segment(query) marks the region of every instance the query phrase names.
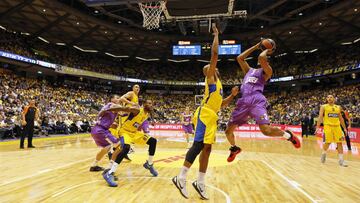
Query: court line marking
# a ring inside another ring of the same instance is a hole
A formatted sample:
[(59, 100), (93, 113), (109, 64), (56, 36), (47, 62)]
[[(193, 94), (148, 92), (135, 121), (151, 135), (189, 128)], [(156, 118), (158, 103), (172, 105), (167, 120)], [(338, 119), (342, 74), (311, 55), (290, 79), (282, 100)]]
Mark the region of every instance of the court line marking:
[(313, 203), (318, 203), (319, 200), (317, 200), (311, 196), (311, 195), (301, 188), (300, 187), (301, 185), (295, 181), (288, 178), (276, 169), (270, 165), (270, 164), (263, 160), (261, 160), (264, 164), (272, 170), (279, 176), (282, 178), (292, 186), (308, 198)]
[(0, 184), (0, 187), (17, 182), (30, 178), (50, 172), (56, 170), (64, 168), (80, 163), (94, 159), (95, 158), (89, 158), (74, 162), (73, 162), (63, 165), (59, 166), (54, 168), (41, 170), (34, 174), (13, 179), (14, 180), (7, 181)]
[[(50, 198), (54, 198), (59, 196), (67, 192), (68, 191), (78, 187), (96, 182), (103, 182), (103, 180), (94, 180), (92, 181), (91, 181), (75, 185), (74, 185), (63, 190), (52, 195)], [(171, 181), (171, 178), (167, 177), (149, 177), (135, 176), (133, 177), (119, 177), (118, 179), (155, 179), (162, 179)], [(227, 193), (220, 189), (212, 185), (206, 184), (206, 186), (220, 193), (225, 197), (226, 201), (226, 203), (231, 203), (231, 199), (229, 195)]]

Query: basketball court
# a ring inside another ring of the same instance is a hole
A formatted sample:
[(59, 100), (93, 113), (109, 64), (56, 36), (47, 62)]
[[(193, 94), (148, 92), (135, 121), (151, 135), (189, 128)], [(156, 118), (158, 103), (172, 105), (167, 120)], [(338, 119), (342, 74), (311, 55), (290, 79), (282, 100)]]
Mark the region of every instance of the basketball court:
[[(132, 162), (125, 162), (118, 168), (119, 186), (115, 188), (108, 187), (100, 172), (89, 172), (89, 167), (98, 149), (88, 134), (59, 137), (35, 139), (34, 144), (38, 147), (34, 150), (18, 150), (18, 141), (1, 142), (1, 175), (0, 190), (1, 202), (108, 202), (203, 202), (188, 181), (190, 200), (183, 199), (176, 188), (172, 186), (171, 178), (177, 174), (183, 162), (186, 151), (186, 144), (179, 136), (182, 132), (170, 131), (157, 132), (160, 137), (154, 162), (159, 173), (159, 177), (153, 177), (142, 166), (148, 154), (144, 146), (135, 146), (135, 153), (130, 155)], [(321, 140), (312, 137), (303, 140), (303, 147), (299, 150), (295, 150), (291, 144), (280, 139), (238, 138), (237, 142), (244, 150), (233, 163), (226, 163), (228, 145), (223, 134), (218, 134), (219, 143), (215, 144), (211, 155), (208, 172), (207, 185), (210, 198), (209, 202), (358, 202), (359, 198), (360, 182), (360, 165), (359, 144), (353, 144), (353, 151), (345, 153), (345, 158), (350, 166), (346, 168), (338, 166), (335, 148), (330, 152), (326, 164), (321, 164), (319, 159)], [(196, 163), (189, 173), (189, 180), (196, 179), (198, 165)], [(106, 157), (101, 161), (102, 166), (108, 166), (108, 161)]]
[[(34, 1), (14, 2), (7, 0), (9, 10), (2, 12), (0, 18), (18, 12), (20, 21), (26, 21), (28, 13), (40, 11), (41, 15), (40, 20), (30, 18), (29, 23), (14, 23), (15, 27), (26, 28), (37, 38), (48, 43), (46, 39), (71, 38), (65, 43), (83, 52), (100, 52), (112, 57), (126, 60), (130, 58), (145, 62), (165, 60), (176, 63), (189, 62), (209, 62), (212, 42), (211, 24), (216, 23), (220, 33), (225, 33), (219, 51), (219, 55), (225, 55), (223, 61), (235, 61), (235, 57), (241, 53), (242, 49), (259, 42), (261, 37), (274, 37), (286, 52), (296, 53), (294, 46), (303, 43), (312, 49), (299, 51), (300, 53), (311, 53), (316, 51), (319, 44), (332, 48), (331, 43), (318, 37), (318, 29), (311, 30), (310, 20), (330, 15), (330, 22), (316, 22), (316, 25), (328, 25), (334, 21), (338, 21), (358, 31), (359, 27), (351, 24), (352, 16), (341, 9), (353, 4), (359, 5), (354, 1), (343, 1), (332, 7), (319, 9), (322, 1), (308, 1), (304, 0), (292, 1), (242, 1), (236, 5), (235, 0), (171, 0), (154, 2), (147, 0), (81, 0), (81, 5), (88, 10), (76, 10), (72, 0), (70, 5), (64, 5), (66, 1), (55, 1), (51, 4), (44, 0), (35, 0), (34, 8), (25, 10), (24, 15), (20, 10)], [(132, 161), (125, 161), (120, 164), (116, 174), (119, 178), (118, 187), (109, 187), (102, 177), (101, 172), (90, 172), (89, 168), (99, 150), (90, 134), (80, 134), (39, 138), (34, 139), (35, 149), (19, 150), (19, 140), (0, 142), (0, 202), (146, 202), (174, 203), (183, 202), (203, 202), (189, 181), (195, 180), (198, 172), (198, 159), (189, 171), (187, 185), (190, 199), (184, 199), (170, 179), (177, 175), (184, 161), (187, 150), (183, 132), (174, 130), (164, 131), (155, 130), (150, 133), (159, 140), (153, 164), (159, 173), (158, 177), (154, 177), (142, 166), (148, 157), (147, 146), (135, 145), (135, 152), (129, 155)], [(282, 138), (266, 138), (259, 132), (237, 132), (237, 143), (243, 150), (232, 163), (227, 162), (229, 144), (224, 134), (220, 131), (217, 135), (217, 143), (213, 145), (206, 177), (207, 192), (210, 198), (207, 202), (222, 203), (253, 202), (343, 203), (360, 202), (360, 143), (352, 143), (353, 150), (348, 152), (345, 144), (344, 158), (350, 166), (340, 168), (335, 145), (331, 145), (325, 164), (320, 163), (322, 143), (321, 138), (311, 136), (302, 140), (302, 147), (296, 150), (292, 144)], [(191, 86), (203, 88), (204, 83), (199, 81), (189, 82), (168, 80), (127, 78), (88, 71), (80, 74), (79, 69), (39, 61), (53, 73), (70, 74), (92, 78), (100, 77), (109, 84), (117, 82), (130, 87), (133, 82), (148, 85), (178, 85), (175, 92)], [(99, 164), (106, 168), (109, 164), (109, 159), (105, 156)], [(310, 17), (302, 18), (304, 10), (312, 8), (308, 13)], [(64, 42), (49, 40), (60, 46), (65, 46)], [(198, 105), (202, 96), (197, 95), (194, 102)], [(317, 16), (309, 14), (317, 9), (321, 10)], [(342, 15), (351, 19), (346, 21), (337, 17)], [(45, 32), (52, 29), (56, 30), (54, 35)], [(336, 34), (343, 30), (328, 30)], [(31, 71), (43, 74), (38, 68)], [(294, 43), (295, 36), (302, 39)], [(247, 7), (253, 8), (250, 16)], [(10, 26), (12, 20), (2, 25)], [(279, 52), (279, 57), (288, 54)], [(335, 36), (326, 33), (330, 39)], [(281, 39), (286, 39), (287, 47)], [(282, 29), (288, 22), (290, 26)], [(307, 40), (311, 35), (314, 40)], [(297, 25), (302, 29), (294, 29)], [(272, 12), (278, 7), (278, 12)], [(228, 89), (233, 84), (227, 84)]]

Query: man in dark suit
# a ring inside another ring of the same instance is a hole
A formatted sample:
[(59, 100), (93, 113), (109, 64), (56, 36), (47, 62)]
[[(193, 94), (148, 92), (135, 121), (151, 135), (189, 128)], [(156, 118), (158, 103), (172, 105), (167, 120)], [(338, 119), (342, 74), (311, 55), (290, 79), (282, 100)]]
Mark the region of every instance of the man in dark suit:
[(32, 143), (32, 141), (34, 130), (34, 122), (39, 119), (39, 111), (37, 107), (35, 105), (35, 100), (31, 99), (33, 100), (30, 100), (29, 105), (25, 106), (25, 107), (22, 113), (22, 123), (21, 121), (22, 126), (24, 126), (20, 141), (20, 148), (23, 149), (24, 149), (24, 141), (26, 136), (28, 136), (28, 148), (35, 148)]
[(314, 133), (314, 117), (309, 113), (307, 116), (307, 126), (306, 126), (308, 134), (306, 135), (313, 135)]
[(303, 114), (301, 118), (301, 124), (302, 132), (302, 136), (303, 138), (305, 134), (307, 138), (308, 135), (306, 134), (308, 134), (307, 127), (307, 122), (308, 122), (306, 114)]

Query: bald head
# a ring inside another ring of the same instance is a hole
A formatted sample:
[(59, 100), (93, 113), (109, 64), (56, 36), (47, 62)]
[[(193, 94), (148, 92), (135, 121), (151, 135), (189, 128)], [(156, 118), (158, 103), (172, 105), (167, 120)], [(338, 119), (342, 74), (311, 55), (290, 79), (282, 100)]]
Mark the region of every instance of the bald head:
[[(210, 67), (210, 64), (208, 64), (203, 67), (203, 72), (204, 76), (207, 76), (207, 73)], [(219, 73), (219, 72), (217, 67), (215, 73), (218, 78), (220, 74)]]

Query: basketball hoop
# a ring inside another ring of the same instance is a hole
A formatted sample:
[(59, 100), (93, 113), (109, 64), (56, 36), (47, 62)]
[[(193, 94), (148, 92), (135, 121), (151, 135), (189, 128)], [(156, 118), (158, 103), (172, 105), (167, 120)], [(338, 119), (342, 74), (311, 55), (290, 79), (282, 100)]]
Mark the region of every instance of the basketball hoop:
[(139, 6), (143, 16), (143, 27), (148, 29), (149, 30), (159, 28), (160, 18), (165, 6), (165, 1), (159, 1), (155, 2), (149, 2), (139, 3)]

